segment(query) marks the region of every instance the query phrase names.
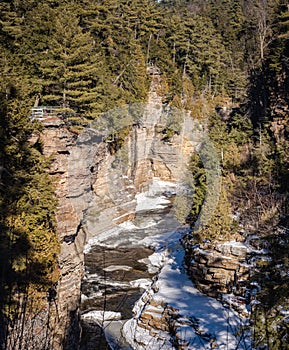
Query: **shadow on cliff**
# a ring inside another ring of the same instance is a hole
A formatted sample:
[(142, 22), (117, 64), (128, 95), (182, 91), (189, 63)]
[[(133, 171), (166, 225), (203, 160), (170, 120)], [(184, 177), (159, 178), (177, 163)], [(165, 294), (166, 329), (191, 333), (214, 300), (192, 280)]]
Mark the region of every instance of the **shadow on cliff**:
[(81, 334), (80, 323), (80, 319), (78, 310), (74, 310), (69, 312), (69, 317), (67, 321), (66, 330), (65, 341), (63, 345), (63, 349), (66, 350), (77, 350), (79, 349), (79, 345)]

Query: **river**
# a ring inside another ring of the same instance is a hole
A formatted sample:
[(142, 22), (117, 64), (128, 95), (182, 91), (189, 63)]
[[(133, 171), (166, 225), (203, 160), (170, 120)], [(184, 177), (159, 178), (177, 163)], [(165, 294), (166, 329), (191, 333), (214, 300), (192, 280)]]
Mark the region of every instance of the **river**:
[[(176, 218), (173, 204), (177, 189), (176, 184), (155, 179), (147, 192), (137, 195), (137, 206), (134, 220), (122, 223), (90, 240), (85, 248), (85, 273), (82, 284), (81, 320), (82, 330), (81, 350), (127, 349), (175, 349), (169, 336), (163, 337), (161, 341), (152, 341), (151, 336), (144, 330), (138, 326), (137, 319), (140, 315), (144, 306), (140, 298), (145, 293), (151, 289), (153, 283), (158, 284), (157, 298), (162, 299), (176, 309), (183, 319), (190, 320), (190, 324), (185, 321), (186, 333), (183, 332), (183, 324), (180, 330), (187, 341), (188, 349), (211, 349), (214, 343), (220, 349), (250, 349), (247, 339), (236, 338), (235, 333), (244, 322), (236, 313), (223, 307), (221, 303), (198, 292), (187, 276), (183, 265), (184, 251), (180, 242), (183, 234), (188, 233), (188, 228), (181, 225)], [(204, 331), (200, 335), (198, 330), (203, 327)], [(141, 343), (135, 343), (139, 337)]]

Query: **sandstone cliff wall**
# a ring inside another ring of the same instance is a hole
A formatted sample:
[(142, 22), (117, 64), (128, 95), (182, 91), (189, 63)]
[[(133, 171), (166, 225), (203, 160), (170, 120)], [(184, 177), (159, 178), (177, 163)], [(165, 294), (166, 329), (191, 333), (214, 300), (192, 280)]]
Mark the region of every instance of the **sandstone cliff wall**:
[(58, 224), (57, 228), (61, 242), (61, 253), (59, 259), (61, 277), (57, 287), (57, 295), (56, 306), (57, 320), (54, 326), (54, 349), (77, 349), (79, 340), (78, 315), (81, 281), (83, 273), (84, 247), (89, 239), (105, 231), (113, 228), (115, 224), (133, 218), (136, 206), (135, 195), (139, 192), (146, 190), (153, 177), (174, 182), (182, 182), (185, 171), (185, 166), (197, 143), (192, 137), (194, 124), (193, 119), (188, 116), (184, 117), (181, 134), (175, 136), (168, 142), (163, 139), (163, 125), (162, 102), (156, 87), (160, 82), (160, 77), (156, 76), (153, 80), (148, 103), (144, 108), (143, 123), (133, 126), (126, 139), (125, 146), (121, 152), (111, 153), (109, 143), (104, 141), (104, 137), (93, 130), (88, 129), (79, 135), (74, 135), (60, 118), (47, 118), (44, 122), (44, 129), (42, 135), (45, 154), (53, 159), (50, 174), (55, 179), (58, 204), (56, 216)]
[[(190, 156), (198, 147), (203, 135), (202, 128), (188, 114), (183, 114), (179, 132), (167, 141), (163, 133), (166, 126), (166, 114), (162, 107), (162, 98), (158, 94), (161, 78), (157, 74), (153, 77), (148, 103), (144, 107), (142, 121), (133, 126), (126, 138), (124, 146), (117, 152), (111, 152), (111, 145), (100, 132), (96, 131), (95, 127), (89, 128), (79, 135), (72, 133), (61, 118), (47, 118), (44, 122), (44, 129), (42, 135), (45, 154), (53, 159), (50, 174), (55, 180), (58, 205), (56, 216), (58, 224), (57, 228), (61, 242), (61, 252), (59, 259), (61, 277), (57, 287), (57, 299), (53, 312), (57, 315), (54, 326), (53, 349), (77, 349), (80, 334), (78, 309), (80, 300), (80, 290), (84, 267), (84, 248), (88, 240), (108, 230), (112, 229), (115, 225), (134, 217), (136, 205), (135, 194), (146, 190), (154, 176), (163, 180), (183, 184), (187, 181), (187, 166)], [(193, 260), (188, 261), (188, 270), (199, 289), (213, 296), (228, 292), (230, 288), (239, 289), (238, 281), (246, 278), (248, 270), (244, 261), (246, 252), (242, 245), (218, 245), (206, 244), (196, 248), (190, 253)], [(163, 305), (159, 323), (145, 313), (142, 317), (144, 327), (151, 328), (152, 333), (156, 329), (164, 327), (175, 328), (170, 321), (165, 322), (173, 311)]]
[(187, 271), (195, 283), (198, 289), (208, 295), (222, 299), (222, 295), (232, 293), (239, 297), (239, 301), (235, 305), (242, 314), (245, 310), (238, 304), (244, 304), (245, 300), (244, 297), (246, 293), (247, 281), (250, 267), (246, 261), (248, 250), (247, 246), (241, 242), (231, 241), (232, 242), (218, 243), (202, 243), (201, 245), (193, 246), (190, 252), (187, 256)]

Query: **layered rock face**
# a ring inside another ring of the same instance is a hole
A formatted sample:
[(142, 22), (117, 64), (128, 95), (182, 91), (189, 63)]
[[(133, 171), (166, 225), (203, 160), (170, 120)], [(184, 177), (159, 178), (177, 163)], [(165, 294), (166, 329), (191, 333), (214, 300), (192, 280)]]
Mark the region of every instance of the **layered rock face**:
[[(61, 253), (59, 257), (59, 264), (61, 271), (61, 279), (57, 288), (57, 304), (52, 305), (53, 309), (57, 306), (57, 310), (53, 310), (58, 314), (54, 323), (53, 348), (61, 350), (65, 336), (72, 324), (77, 324), (77, 312), (79, 301), (79, 295), (80, 283), (82, 276), (83, 246), (84, 240), (79, 231), (79, 218), (69, 198), (68, 171), (69, 156), (76, 143), (76, 135), (70, 132), (62, 120), (58, 118), (47, 118), (44, 122), (44, 129), (41, 137), (43, 141), (45, 155), (53, 160), (50, 173), (54, 180), (56, 187), (56, 196), (58, 200), (58, 205), (56, 215), (58, 232), (61, 243)], [(78, 332), (76, 327), (76, 337)]]
[(214, 337), (200, 328), (198, 319), (188, 316), (181, 315), (178, 309), (173, 307), (157, 296), (158, 288), (157, 283), (153, 283), (150, 289), (144, 294), (135, 307), (135, 309), (141, 309), (141, 311), (138, 318), (136, 318), (135, 324), (129, 324), (130, 329), (125, 329), (129, 333), (133, 328), (133, 338), (137, 349), (160, 348), (172, 348), (180, 350), (190, 350), (190, 342), (184, 334), (188, 335), (190, 334), (193, 338), (196, 336), (205, 341), (209, 341), (212, 346), (217, 347)]
[[(249, 271), (250, 267), (246, 262), (246, 258), (248, 253), (248, 249), (246, 245), (240, 242), (232, 241), (228, 242), (215, 244), (209, 243), (204, 243), (192, 247), (189, 256), (191, 261), (187, 261), (188, 272), (199, 290), (213, 297), (217, 297), (222, 298), (222, 294), (227, 294), (232, 293), (238, 296), (244, 297), (246, 292), (246, 282), (249, 276)], [(244, 310), (237, 310), (242, 312)]]
[[(132, 348), (141, 349), (147, 349), (148, 347), (163, 348), (172, 348), (183, 350), (190, 350), (195, 342), (200, 342), (200, 347), (205, 344), (213, 348), (219, 348), (221, 340), (215, 337), (214, 333), (210, 332), (203, 325), (197, 311), (195, 315), (184, 314), (179, 308), (181, 304), (172, 306), (163, 297), (163, 290), (159, 290), (160, 285), (157, 278), (148, 290), (147, 290), (136, 304), (134, 308), (135, 318), (124, 325), (124, 332), (130, 334)], [(241, 316), (248, 317), (249, 313), (246, 307), (244, 295), (246, 290), (246, 281), (248, 277), (249, 267), (245, 262), (248, 252), (247, 246), (244, 243), (233, 241), (222, 243), (205, 243), (194, 247), (190, 253), (194, 260), (187, 261), (187, 271), (193, 280), (196, 287), (204, 293), (215, 298), (217, 297), (225, 306), (235, 309)], [(204, 309), (206, 302), (202, 299), (198, 299), (198, 303), (204, 303), (201, 318), (206, 317), (217, 317), (217, 310), (210, 316), (209, 311)], [(191, 309), (194, 313), (194, 306), (198, 309), (195, 304)], [(184, 291), (188, 287), (184, 285)], [(209, 301), (209, 305), (214, 302)], [(198, 298), (197, 293), (194, 297)]]
[[(111, 152), (111, 146), (106, 137), (94, 128), (89, 128), (79, 135), (72, 133), (61, 118), (48, 118), (43, 122), (44, 128), (42, 136), (45, 154), (53, 159), (50, 174), (55, 180), (58, 205), (56, 216), (58, 224), (57, 228), (61, 242), (61, 253), (59, 259), (61, 277), (57, 287), (57, 296), (55, 305), (50, 306), (57, 315), (54, 324), (53, 349), (77, 349), (80, 335), (78, 309), (80, 301), (80, 290), (84, 266), (84, 248), (87, 242), (94, 237), (114, 228), (116, 224), (132, 219), (135, 215), (136, 203), (135, 195), (146, 190), (154, 177), (184, 185), (187, 180), (187, 166), (190, 156), (197, 148), (202, 138), (203, 132), (190, 116), (183, 114), (179, 132), (168, 141), (164, 139), (163, 131), (166, 125), (166, 117), (162, 107), (162, 100), (158, 93), (161, 79), (158, 74), (153, 77), (148, 103), (144, 105), (142, 122), (132, 126), (123, 146), (118, 152)], [(236, 288), (236, 281), (245, 278), (248, 272), (244, 260), (246, 253), (241, 244), (230, 245), (222, 244), (215, 246), (206, 244), (193, 250), (193, 261), (189, 262), (189, 272), (199, 289), (215, 297), (220, 292), (228, 292), (231, 285)], [(141, 317), (141, 324), (153, 334), (154, 330), (166, 330), (174, 333), (177, 340), (178, 327), (192, 326), (188, 320), (180, 323), (175, 311), (164, 305), (154, 305), (148, 301), (148, 308)], [(178, 344), (180, 349), (185, 348)]]
[(147, 348), (148, 344), (144, 342), (143, 336), (145, 332), (150, 339), (154, 339), (154, 346), (156, 343), (159, 347), (168, 348), (173, 344), (175, 349), (188, 350), (188, 345), (184, 340), (180, 333), (183, 332), (186, 327), (192, 327), (192, 323), (188, 318), (180, 316), (177, 309), (169, 305), (162, 300), (153, 297), (154, 292), (157, 292), (157, 288), (155, 284), (153, 284), (150, 291), (144, 294), (140, 301), (145, 305), (137, 322), (138, 328), (143, 329), (143, 333), (139, 333), (136, 331), (134, 335), (135, 341), (139, 349)]

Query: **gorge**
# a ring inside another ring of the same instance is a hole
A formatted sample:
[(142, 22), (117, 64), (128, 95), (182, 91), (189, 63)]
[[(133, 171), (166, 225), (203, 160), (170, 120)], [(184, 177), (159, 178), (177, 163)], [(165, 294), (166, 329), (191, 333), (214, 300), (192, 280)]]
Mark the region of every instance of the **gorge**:
[(34, 0), (1, 0), (0, 5), (0, 324), (0, 350), (64, 350), (104, 348), (165, 348), (169, 349), (236, 348), (263, 350), (287, 350), (289, 346), (289, 200), (289, 103), (289, 10), (287, 2), (282, 0)]
[[(66, 349), (77, 349), (80, 339), (80, 309), (82, 314), (83, 336), (87, 333), (89, 340), (81, 338), (80, 349), (96, 349), (98, 340), (94, 338), (84, 321), (94, 324), (92, 328), (96, 334), (95, 324), (104, 326), (108, 338), (115, 344), (117, 336), (121, 338), (125, 348), (142, 348), (146, 349), (153, 341), (155, 349), (170, 348), (174, 342), (178, 349), (194, 349), (205, 343), (218, 345), (221, 350), (227, 346), (233, 349), (238, 341), (233, 331), (227, 331), (227, 317), (231, 318), (232, 330), (244, 323), (231, 311), (226, 311), (219, 302), (207, 299), (197, 291), (189, 280), (184, 269), (184, 248), (180, 243), (189, 230), (185, 223), (185, 217), (189, 214), (192, 198), (192, 185), (187, 166), (192, 153), (199, 152), (205, 133), (201, 125), (187, 113), (179, 111), (180, 131), (167, 141), (163, 133), (167, 123), (168, 113), (165, 109), (160, 95), (161, 75), (153, 74), (148, 103), (129, 106), (131, 112), (127, 112), (127, 106), (111, 111), (119, 118), (138, 112), (139, 117), (125, 137), (125, 142), (119, 150), (111, 152), (110, 142), (106, 139), (114, 128), (127, 126), (121, 119), (117, 125), (92, 125), (77, 136), (68, 129), (62, 118), (48, 117), (43, 121), (44, 129), (42, 134), (45, 155), (54, 159), (49, 173), (57, 182), (58, 209), (57, 213), (58, 231), (62, 242), (60, 258), (61, 277), (56, 290), (57, 319), (54, 324), (53, 345), (55, 349), (61, 348), (66, 338)], [(234, 277), (238, 268), (238, 262), (232, 262), (231, 266), (212, 264), (216, 275), (224, 268)], [(208, 326), (199, 324), (203, 312), (223, 320)], [(182, 278), (179, 283), (168, 272), (160, 284), (160, 275), (167, 269), (176, 269)], [(183, 297), (188, 298), (187, 306), (177, 307), (174, 298), (177, 289)], [(164, 283), (170, 283), (175, 286), (170, 293), (160, 298)], [(212, 205), (208, 208), (214, 211), (214, 201), (218, 196), (218, 190), (206, 200)], [(239, 349), (248, 349), (247, 341), (239, 340)], [(205, 306), (195, 313), (193, 309), (199, 302)], [(113, 321), (114, 317), (127, 321)], [(148, 332), (145, 337), (140, 330)], [(237, 246), (235, 257), (239, 255)], [(81, 298), (83, 304), (79, 310)], [(122, 316), (117, 312), (122, 309)]]

